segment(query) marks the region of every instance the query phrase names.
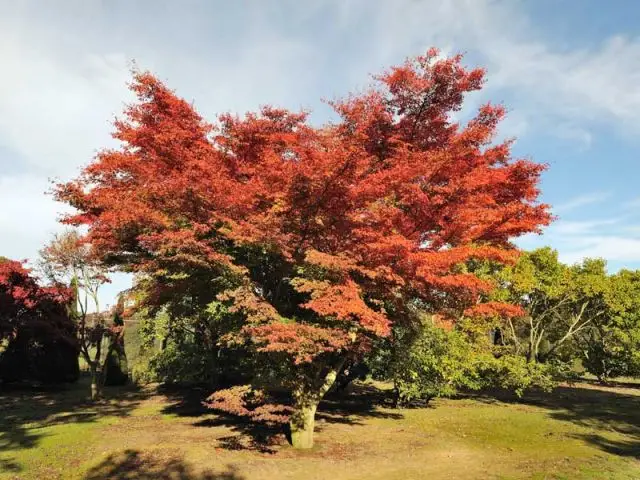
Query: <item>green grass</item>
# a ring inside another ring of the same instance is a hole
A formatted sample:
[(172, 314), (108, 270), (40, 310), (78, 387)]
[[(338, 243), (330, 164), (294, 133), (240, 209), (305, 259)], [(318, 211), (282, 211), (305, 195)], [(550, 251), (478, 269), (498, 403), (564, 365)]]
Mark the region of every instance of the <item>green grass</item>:
[(551, 394), (530, 395), (521, 400), (481, 396), (435, 401), (429, 408), (396, 410), (385, 407), (385, 392), (370, 384), (357, 385), (352, 394), (324, 402), (318, 415), (316, 447), (303, 453), (290, 448), (281, 432), (270, 432), (205, 411), (199, 402), (207, 392), (136, 390), (132, 388), (107, 389), (107, 399), (94, 406), (86, 401), (86, 378), (80, 384), (54, 391), (20, 390), (0, 392), (0, 478), (13, 479), (149, 479), (153, 478), (250, 480), (289, 479), (375, 480), (452, 478), (459, 479), (640, 479), (640, 390), (628, 383), (605, 388), (589, 383), (561, 387)]

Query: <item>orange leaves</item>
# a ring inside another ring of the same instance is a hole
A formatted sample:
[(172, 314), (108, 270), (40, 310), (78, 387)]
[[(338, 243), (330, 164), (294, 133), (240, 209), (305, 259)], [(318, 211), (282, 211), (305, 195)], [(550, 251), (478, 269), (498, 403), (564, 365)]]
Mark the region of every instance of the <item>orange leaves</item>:
[(305, 261), (310, 264), (319, 266), (327, 270), (344, 273), (357, 268), (357, 264), (354, 260), (350, 259), (344, 254), (332, 255), (312, 249), (306, 251)]
[(518, 257), (518, 251), (514, 249), (506, 249), (485, 245), (480, 246), (470, 245), (462, 246), (437, 250), (426, 250), (417, 252), (411, 255), (411, 259), (417, 266), (417, 275), (425, 278), (430, 275), (450, 275), (454, 267), (464, 263), (472, 259), (483, 260), (488, 260), (499, 263), (506, 264), (514, 264)]
[(287, 422), (291, 411), (291, 407), (281, 404), (273, 403), (267, 394), (261, 390), (254, 389), (248, 385), (243, 385), (217, 391), (209, 397), (202, 403), (209, 408), (226, 412), (238, 416), (247, 417), (255, 421), (270, 424), (282, 424)]
[(498, 302), (491, 301), (473, 306), (465, 310), (464, 314), (470, 317), (493, 318), (515, 318), (525, 316), (525, 311), (520, 306)]
[(311, 293), (311, 299), (300, 306), (311, 310), (322, 317), (332, 317), (344, 321), (353, 321), (362, 328), (378, 336), (387, 336), (390, 332), (390, 321), (384, 314), (377, 312), (366, 305), (361, 296), (363, 292), (356, 283), (350, 280), (343, 284), (333, 285), (326, 282), (308, 281), (299, 278), (295, 284), (298, 291)]
[(245, 327), (245, 331), (258, 346), (258, 352), (287, 353), (296, 365), (311, 362), (319, 356), (325, 353), (338, 352), (348, 347), (353, 341), (353, 336), (339, 328), (329, 328), (304, 324), (275, 322), (268, 324)]
[[(388, 335), (391, 319), (378, 305), (393, 305), (399, 298), (423, 300), (434, 311), (460, 314), (493, 286), (465, 267), (476, 261), (513, 262), (516, 254), (511, 242), (514, 237), (538, 230), (552, 220), (546, 205), (536, 203), (543, 165), (511, 158), (511, 142), (492, 144), (505, 107), (485, 104), (467, 124), (455, 123), (453, 114), (460, 109), (467, 94), (483, 87), (484, 70), (464, 67), (461, 55), (444, 58), (434, 49), (382, 74), (373, 88), (331, 104), (339, 116), (338, 122), (318, 127), (309, 123), (307, 112), (297, 113), (269, 106), (243, 116), (228, 114), (220, 116), (215, 127), (207, 124), (189, 103), (180, 98), (149, 73), (135, 73), (131, 87), (138, 99), (115, 124), (114, 137), (123, 143), (118, 149), (101, 151), (77, 180), (58, 186), (57, 197), (79, 210), (66, 221), (89, 226), (88, 238), (105, 261), (124, 269), (150, 273), (163, 269), (176, 276), (194, 276), (213, 285), (222, 276), (234, 278), (221, 297), (232, 313), (245, 321), (246, 332), (264, 352), (286, 353), (297, 362), (310, 361), (321, 354), (355, 348), (349, 339), (353, 330), (363, 336)], [(165, 286), (162, 297), (182, 295), (180, 289)], [(495, 304), (472, 311), (497, 311)], [(282, 323), (283, 318), (297, 318), (301, 323)]]
[(228, 290), (221, 293), (217, 298), (221, 301), (231, 303), (229, 310), (232, 313), (241, 313), (245, 315), (248, 322), (258, 324), (263, 323), (276, 322), (280, 321), (280, 316), (275, 308), (269, 303), (257, 295), (247, 286), (241, 286), (234, 290)]

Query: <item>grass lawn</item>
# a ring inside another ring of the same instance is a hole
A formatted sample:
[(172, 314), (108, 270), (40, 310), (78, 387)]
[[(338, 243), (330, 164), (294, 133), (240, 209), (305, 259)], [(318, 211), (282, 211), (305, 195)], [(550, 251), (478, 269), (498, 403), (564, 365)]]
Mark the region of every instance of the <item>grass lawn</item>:
[(553, 394), (530, 395), (520, 401), (480, 396), (433, 402), (431, 408), (396, 410), (385, 407), (385, 392), (368, 383), (354, 386), (355, 393), (324, 402), (319, 413), (314, 450), (302, 452), (291, 449), (281, 433), (269, 437), (270, 432), (201, 409), (199, 401), (206, 392), (185, 393), (155, 390), (107, 389), (108, 399), (95, 406), (85, 402), (87, 386), (82, 383), (60, 391), (0, 391), (0, 479), (208, 479), (245, 480), (272, 479), (399, 479), (640, 479), (640, 389), (635, 385), (623, 384), (605, 388), (586, 383), (558, 388)]

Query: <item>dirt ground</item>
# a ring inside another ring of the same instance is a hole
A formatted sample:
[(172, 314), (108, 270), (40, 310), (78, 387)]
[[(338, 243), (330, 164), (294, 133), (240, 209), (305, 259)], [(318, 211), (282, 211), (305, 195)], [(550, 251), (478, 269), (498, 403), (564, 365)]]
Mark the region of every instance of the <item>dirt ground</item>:
[(315, 448), (309, 451), (296, 451), (288, 445), (284, 433), (221, 416), (203, 408), (200, 402), (207, 392), (198, 390), (114, 389), (107, 392), (108, 398), (96, 406), (86, 402), (83, 383), (61, 391), (19, 390), (0, 392), (0, 478), (23, 479), (223, 479), (230, 480), (325, 479), (335, 480), (382, 479), (640, 479), (640, 388), (624, 384), (606, 388), (587, 383), (557, 388), (553, 393), (529, 395), (520, 400), (483, 395), (437, 400), (427, 408), (397, 410), (389, 407), (387, 393), (376, 384), (358, 384), (349, 394), (325, 400), (319, 409)]

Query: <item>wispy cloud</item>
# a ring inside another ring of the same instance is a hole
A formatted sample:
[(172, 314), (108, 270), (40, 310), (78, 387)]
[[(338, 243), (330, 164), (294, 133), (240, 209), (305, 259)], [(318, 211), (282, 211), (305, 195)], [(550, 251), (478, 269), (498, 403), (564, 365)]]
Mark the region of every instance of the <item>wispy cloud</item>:
[[(619, 130), (637, 132), (640, 127), (640, 39), (616, 35), (590, 48), (572, 49), (559, 49), (557, 44), (546, 42), (541, 31), (522, 11), (520, 2), (493, 0), (461, 0), (427, 1), (399, 0), (394, 2), (362, 0), (341, 3), (344, 28), (360, 27), (366, 22), (375, 34), (365, 39), (369, 44), (369, 57), (361, 58), (361, 63), (369, 64), (392, 57), (400, 50), (405, 52), (431, 45), (454, 45), (453, 50), (466, 49), (489, 70), (489, 92), (511, 92), (518, 100), (517, 108), (520, 114), (526, 114), (529, 126), (576, 140), (584, 147), (591, 144), (590, 129), (593, 125), (605, 123), (613, 125)], [(365, 3), (374, 14), (362, 14)], [(557, 129), (559, 119), (563, 127)]]
[(601, 234), (602, 232), (607, 230), (607, 227), (612, 227), (619, 223), (620, 219), (614, 219), (589, 220), (583, 221), (561, 221), (551, 227), (551, 232), (561, 235), (584, 235), (597, 233)]
[(625, 208), (632, 210), (636, 210), (640, 209), (640, 197), (638, 197), (628, 201), (623, 204)]
[[(31, 2), (27, 0), (8, 4), (0, 18), (0, 46), (4, 65), (0, 82), (0, 114), (0, 254), (31, 258), (56, 226), (53, 220), (61, 207), (44, 194), (49, 176), (71, 177), (99, 148), (112, 145), (109, 122), (130, 97), (124, 85), (128, 77), (128, 61), (135, 57), (143, 68), (151, 68), (211, 120), (217, 112), (253, 109), (265, 102), (292, 108), (319, 107), (317, 98), (331, 98), (367, 84), (370, 74), (436, 44), (448, 52), (468, 51), (468, 61), (488, 67), (488, 90), (469, 97), (468, 107), (458, 117), (463, 119), (484, 100), (506, 100), (511, 110), (500, 134), (526, 136), (541, 131), (565, 138), (586, 149), (591, 145), (594, 125), (605, 123), (617, 131), (640, 130), (640, 38), (615, 37), (582, 49), (559, 49), (529, 20), (520, 2), (497, 0), (366, 0), (282, 1), (275, 7), (256, 2), (220, 4), (212, 2), (167, 2), (159, 9), (154, 2)], [(567, 251), (576, 251), (576, 239), (582, 235), (603, 236), (599, 230), (615, 230), (611, 224), (588, 225), (575, 223), (555, 226), (556, 237), (567, 240)], [(606, 200), (609, 194), (598, 192), (570, 199), (554, 209), (562, 215)], [(148, 22), (149, 7), (154, 9), (154, 22)], [(316, 118), (325, 121), (326, 111)]]
[(610, 192), (591, 192), (593, 193), (584, 194), (573, 198), (563, 203), (558, 204), (554, 208), (555, 213), (566, 213), (588, 205), (600, 203), (610, 198), (611, 194)]
[(545, 245), (549, 245), (558, 250), (561, 261), (571, 264), (579, 262), (586, 258), (603, 258), (609, 262), (611, 268), (615, 269), (624, 266), (632, 268), (636, 265), (640, 266), (640, 225), (634, 224), (629, 225), (630, 217), (620, 216), (615, 218), (605, 219), (596, 219), (576, 221), (559, 220), (547, 229), (542, 236), (528, 235), (518, 240), (518, 245), (524, 249), (534, 249)]
[(576, 263), (587, 257), (594, 258), (603, 258), (610, 262), (622, 262), (627, 264), (640, 262), (640, 238), (613, 236), (591, 236), (586, 238), (582, 238), (573, 249), (560, 249), (559, 254), (561, 260), (568, 263)]

